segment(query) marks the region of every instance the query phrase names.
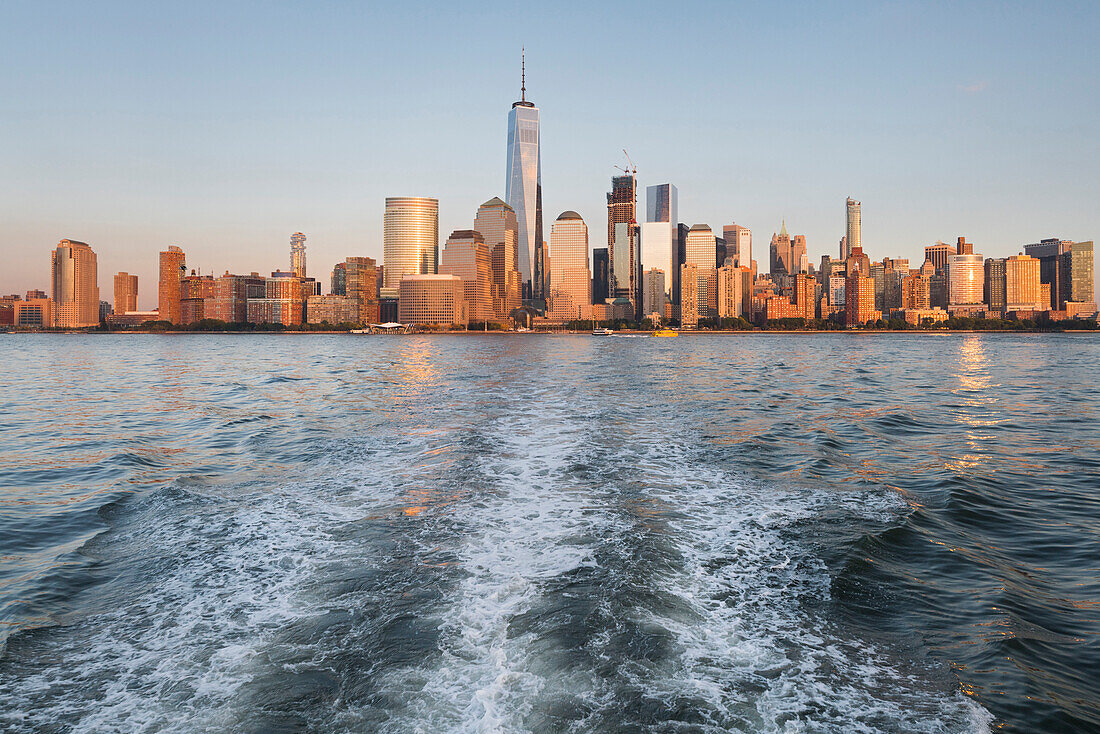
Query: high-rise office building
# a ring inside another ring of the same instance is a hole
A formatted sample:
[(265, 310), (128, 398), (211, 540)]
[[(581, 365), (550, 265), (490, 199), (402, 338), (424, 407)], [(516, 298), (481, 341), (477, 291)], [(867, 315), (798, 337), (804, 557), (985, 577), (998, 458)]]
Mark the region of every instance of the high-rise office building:
[(984, 260), (982, 256), (971, 252), (967, 254), (956, 254), (948, 256), (948, 301), (950, 306), (971, 306), (983, 303), (984, 293)]
[(1082, 241), (1072, 242), (1062, 256), (1062, 269), (1068, 276), (1062, 280), (1066, 287), (1062, 294), (1062, 301), (1080, 304), (1092, 304), (1095, 312), (1094, 277), (1094, 241)]
[(685, 246), (685, 262), (697, 266), (701, 269), (713, 268), (716, 264), (716, 244), (713, 232), (707, 224), (696, 224), (691, 226), (687, 234)]
[[(646, 220), (641, 226), (641, 265), (644, 270), (658, 270), (662, 272), (666, 289), (671, 288), (673, 281), (672, 275), (676, 256), (676, 236), (678, 212), (678, 191), (674, 185), (666, 183), (646, 187)], [(646, 298), (644, 284), (643, 286), (643, 302)], [(649, 313), (643, 306), (643, 311)]]
[(846, 259), (855, 248), (862, 248), (861, 235), (861, 203), (849, 197), (846, 199), (846, 233), (844, 244), (846, 251), (841, 259)]
[(723, 236), (727, 242), (727, 255), (734, 258), (733, 265), (751, 267), (752, 259), (751, 231), (747, 228), (734, 223), (723, 227)]
[(498, 197), (494, 197), (480, 206), (474, 220), (474, 230), (480, 232), (490, 253), (493, 277), (492, 292), (494, 316), (499, 319), (506, 319), (516, 309), (522, 305), (523, 283), (519, 267), (518, 232), (518, 221), (514, 209)]
[(641, 314), (641, 234), (636, 215), (636, 178), (632, 175), (612, 177), (612, 189), (607, 195), (610, 296), (614, 298), (628, 298), (635, 319)]
[(592, 304), (604, 304), (609, 294), (609, 248), (594, 248), (592, 252), (593, 263), (592, 290)]
[(137, 310), (138, 276), (124, 272), (119, 272), (114, 277), (114, 313), (120, 315)]
[(523, 298), (541, 298), (544, 278), (541, 179), (539, 109), (525, 97), (525, 62), (521, 74), (521, 100), (514, 103), (509, 114), (508, 129), (507, 174), (505, 199), (515, 212), (517, 224), (519, 270), (523, 284)]
[[(475, 230), (454, 230), (447, 240), (441, 257), (440, 274), (456, 275), (462, 279), (463, 293), (467, 305), (469, 320), (484, 323), (494, 318), (492, 294), (492, 263), (489, 250), (481, 233)], [(585, 283), (587, 291), (587, 277)]]
[(182, 278), (186, 272), (185, 254), (179, 246), (171, 245), (164, 251), (160, 252), (159, 261), (158, 302), (159, 319), (175, 324), (181, 323), (181, 292), (180, 287)]
[(306, 269), (306, 238), (304, 234), (300, 232), (296, 232), (290, 237), (291, 249), (291, 270), (297, 278), (307, 278)]
[(773, 235), (770, 244), (770, 264), (769, 271), (773, 276), (790, 274), (797, 271), (791, 267), (791, 242), (784, 220), (779, 233)]
[[(984, 302), (990, 311), (1003, 313), (1006, 309), (1006, 262), (1004, 258), (987, 258), (984, 262)], [(1038, 277), (1038, 269), (1035, 276)]]
[(552, 317), (569, 320), (591, 318), (590, 292), (591, 276), (589, 265), (589, 242), (587, 225), (576, 211), (564, 211), (551, 227), (548, 257), (549, 263), (549, 309)]
[(788, 265), (788, 273), (793, 275), (799, 272), (805, 272), (808, 268), (808, 263), (806, 239), (805, 235), (795, 235), (790, 241), (790, 261)]
[(952, 247), (941, 241), (929, 246), (925, 246), (925, 262), (931, 262), (937, 271), (946, 269), (948, 262), (948, 257), (952, 254), (957, 254)]
[(1005, 305), (1003, 310), (1010, 311), (1033, 310), (1047, 310), (1050, 306), (1042, 302), (1040, 271), (1040, 263), (1038, 259), (1027, 255), (1010, 256), (1003, 261)]
[(1092, 241), (1076, 242), (1054, 238), (1048, 238), (1038, 243), (1025, 246), (1025, 253), (1040, 260), (1041, 282), (1050, 286), (1051, 308), (1055, 310), (1065, 310), (1067, 304), (1088, 304), (1095, 305), (1094, 288), (1094, 250)]
[(433, 198), (415, 197), (387, 197), (385, 203), (383, 239), (384, 275), (383, 296), (395, 297), (403, 276), (413, 274), (436, 274), (438, 265), (438, 200)]
[(86, 243), (65, 239), (59, 242), (52, 254), (52, 314), (55, 325), (61, 328), (81, 328), (97, 326), (100, 322), (99, 313), (100, 306), (96, 255)]
[(673, 273), (671, 290), (672, 300), (673, 304), (679, 304), (681, 296), (680, 287), (680, 280), (681, 267), (686, 261), (686, 242), (688, 233), (690, 229), (687, 224), (677, 223), (675, 231), (675, 244), (676, 248), (674, 260), (671, 264)]

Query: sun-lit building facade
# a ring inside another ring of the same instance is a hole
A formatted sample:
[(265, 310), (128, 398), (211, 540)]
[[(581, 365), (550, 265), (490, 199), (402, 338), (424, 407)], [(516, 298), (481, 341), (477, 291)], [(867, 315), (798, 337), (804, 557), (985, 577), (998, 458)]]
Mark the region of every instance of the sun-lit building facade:
[(727, 257), (733, 257), (733, 265), (752, 267), (752, 245), (751, 230), (735, 223), (723, 227), (723, 236), (727, 244)]
[(99, 314), (100, 308), (97, 263), (97, 256), (88, 244), (78, 241), (66, 239), (60, 241), (51, 255), (52, 283), (52, 317), (56, 326), (62, 328), (83, 328), (97, 326), (100, 322)]
[(982, 255), (973, 253), (949, 255), (947, 268), (948, 278), (948, 297), (950, 306), (973, 305), (983, 304), (984, 295), (984, 259)]
[(507, 171), (505, 199), (516, 215), (518, 260), (524, 298), (541, 298), (545, 278), (543, 246), (540, 137), (539, 109), (525, 98), (525, 73), (521, 82), (521, 99), (513, 104), (509, 113), (507, 143)]
[(230, 323), (243, 323), (248, 321), (248, 303), (250, 299), (262, 299), (265, 294), (265, 278), (254, 272), (249, 275), (235, 275), (227, 272), (222, 276), (215, 278), (213, 299), (206, 307), (207, 317)]
[(741, 268), (730, 263), (717, 270), (717, 314), (719, 318), (736, 318), (743, 315), (742, 272)]
[(494, 316), (501, 320), (507, 319), (513, 311), (522, 305), (523, 283), (519, 267), (518, 232), (518, 221), (515, 209), (498, 197), (494, 197), (480, 206), (474, 220), (473, 229), (481, 234), (490, 253), (492, 272), (492, 299)]
[(881, 318), (881, 313), (875, 309), (874, 294), (874, 278), (854, 272), (847, 277), (845, 285), (845, 324), (850, 327), (863, 325), (870, 321), (875, 321)]
[(441, 258), (440, 273), (458, 276), (462, 279), (464, 297), (467, 305), (469, 321), (486, 322), (494, 318), (492, 295), (492, 270), (490, 253), (481, 233), (475, 230), (454, 230), (447, 240)]
[(385, 201), (385, 208), (383, 228), (383, 254), (384, 270), (383, 297), (395, 297), (402, 278), (406, 275), (436, 274), (438, 266), (438, 199), (423, 197), (388, 197)]
[(1043, 303), (1040, 276), (1040, 264), (1039, 259), (1025, 255), (1010, 256), (1004, 260), (1004, 293), (1005, 301), (1004, 310), (1009, 311), (1032, 310), (1047, 310), (1049, 305)]
[(137, 310), (138, 275), (120, 272), (114, 276), (114, 313), (120, 315)]
[(181, 248), (175, 245), (171, 245), (159, 254), (158, 309), (159, 319), (175, 324), (181, 323), (180, 285), (181, 281), (186, 272), (185, 254)]
[(409, 324), (448, 326), (455, 325), (466, 325), (469, 320), (462, 279), (458, 276), (446, 274), (427, 274), (423, 275), (408, 275), (402, 278), (399, 286), (398, 309), (398, 322)]
[(578, 213), (572, 210), (561, 213), (551, 227), (548, 257), (549, 265), (549, 316), (568, 320), (591, 318), (591, 273), (589, 259), (589, 242), (587, 225)]

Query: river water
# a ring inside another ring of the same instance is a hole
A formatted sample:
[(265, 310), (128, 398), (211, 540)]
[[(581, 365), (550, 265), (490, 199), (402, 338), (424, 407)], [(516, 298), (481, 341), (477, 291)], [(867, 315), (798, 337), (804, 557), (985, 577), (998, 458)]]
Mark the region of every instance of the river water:
[(1100, 731), (1100, 339), (1092, 335), (882, 334), (687, 336), (676, 339), (517, 335), (400, 336), (186, 335), (19, 335), (0, 337), (0, 728), (4, 732), (559, 732), (930, 732)]

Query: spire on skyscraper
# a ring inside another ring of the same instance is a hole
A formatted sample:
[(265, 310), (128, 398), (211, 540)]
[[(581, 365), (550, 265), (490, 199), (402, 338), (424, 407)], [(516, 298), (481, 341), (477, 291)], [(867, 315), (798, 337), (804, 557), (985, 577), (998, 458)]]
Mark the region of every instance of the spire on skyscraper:
[(780, 236), (789, 236), (785, 225), (785, 217), (782, 222), (782, 224), (780, 232)]
[(512, 106), (514, 108), (518, 106), (529, 107), (534, 107), (533, 103), (526, 100), (525, 71), (525, 48), (521, 46), (521, 100), (514, 102)]

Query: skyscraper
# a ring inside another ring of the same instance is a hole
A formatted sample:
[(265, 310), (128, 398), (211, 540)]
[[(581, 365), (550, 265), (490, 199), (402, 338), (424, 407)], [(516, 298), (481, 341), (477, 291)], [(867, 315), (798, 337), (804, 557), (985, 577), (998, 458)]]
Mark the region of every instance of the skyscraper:
[(861, 202), (848, 197), (846, 201), (846, 232), (845, 243), (846, 251), (841, 259), (846, 259), (853, 249), (862, 247), (861, 236)]
[(518, 240), (518, 224), (515, 209), (497, 197), (493, 197), (480, 206), (474, 220), (474, 230), (481, 234), (490, 253), (493, 277), (492, 292), (494, 315), (500, 319), (508, 318), (514, 309), (519, 308), (522, 304), (523, 281), (519, 269)]
[(751, 267), (752, 259), (751, 231), (747, 228), (734, 223), (723, 227), (723, 236), (727, 242), (727, 255), (734, 258), (734, 266), (742, 266)]
[(363, 324), (376, 324), (381, 318), (378, 313), (378, 266), (373, 258), (345, 258), (343, 264), (343, 283), (344, 295), (354, 302), (355, 308), (356, 320)]
[(304, 234), (300, 232), (293, 233), (290, 240), (291, 246), (291, 270), (297, 278), (306, 278), (306, 238)]
[(614, 298), (628, 298), (634, 318), (638, 317), (641, 307), (641, 235), (636, 216), (636, 177), (629, 175), (612, 177), (612, 189), (607, 195), (608, 221), (608, 241), (610, 268), (609, 277), (611, 290), (610, 295)]
[(120, 272), (114, 276), (114, 313), (120, 315), (137, 310), (138, 276), (124, 272)]
[(52, 282), (53, 316), (56, 326), (63, 328), (76, 328), (93, 327), (99, 324), (99, 294), (96, 255), (86, 243), (65, 239), (59, 242), (52, 254)]
[(506, 192), (505, 200), (514, 210), (517, 220), (519, 270), (522, 278), (525, 298), (542, 298), (543, 282), (545, 278), (543, 258), (541, 171), (539, 109), (525, 97), (525, 58), (521, 72), (521, 100), (514, 103), (509, 114)]
[(956, 254), (948, 256), (948, 297), (950, 306), (971, 306), (983, 303), (984, 293), (984, 258), (980, 254), (970, 253), (964, 254)]
[(946, 268), (949, 255), (953, 254), (950, 246), (941, 241), (929, 246), (925, 246), (925, 261), (931, 262), (937, 271), (942, 270)]
[(604, 304), (609, 294), (609, 253), (608, 248), (593, 248), (592, 253), (592, 304)]
[[(990, 311), (1003, 313), (1006, 309), (1006, 262), (1004, 258), (989, 258), (984, 261), (984, 301)], [(1036, 259), (1036, 279), (1038, 279), (1038, 263)]]
[(1054, 238), (1048, 238), (1039, 243), (1025, 246), (1025, 253), (1040, 260), (1041, 282), (1050, 285), (1051, 297), (1051, 308), (1064, 311), (1067, 303), (1094, 305), (1094, 243), (1090, 241), (1076, 242)]
[(175, 324), (181, 323), (181, 281), (186, 272), (185, 255), (180, 247), (171, 244), (166, 251), (160, 252), (159, 267), (158, 300), (159, 319)]
[(401, 278), (406, 275), (436, 274), (438, 264), (438, 200), (433, 198), (415, 197), (387, 197), (385, 203), (383, 242), (384, 272), (384, 288), (383, 297), (396, 297)]
[(687, 262), (680, 267), (680, 323), (683, 328), (695, 328), (698, 324), (700, 304), (699, 281), (699, 267), (693, 263)]
[(713, 232), (707, 224), (694, 224), (687, 233), (685, 253), (685, 263), (695, 265), (702, 271), (716, 267), (716, 244)]
[(875, 310), (874, 297), (874, 282), (871, 277), (863, 275), (858, 272), (853, 272), (848, 275), (845, 285), (845, 323), (847, 327), (861, 326), (870, 321), (881, 318), (881, 313)]
[(580, 215), (574, 211), (564, 211), (551, 226), (549, 254), (549, 291), (550, 311), (552, 318), (575, 319), (586, 319), (591, 317), (589, 251), (588, 229)]
[(770, 246), (770, 255), (769, 272), (773, 275), (786, 275), (797, 271), (797, 268), (791, 267), (791, 241), (784, 221), (778, 234), (773, 234)]
[(667, 302), (665, 282), (665, 274), (661, 269), (651, 268), (643, 270), (643, 317), (648, 317), (653, 314), (657, 314), (662, 319), (665, 311), (665, 303)]
[[(663, 281), (666, 290), (671, 287), (673, 280), (672, 276), (677, 247), (676, 236), (678, 213), (678, 192), (674, 185), (668, 183), (646, 187), (646, 220), (641, 226), (641, 265), (645, 271), (658, 270), (664, 274)], [(643, 302), (651, 297), (646, 291), (646, 284), (656, 283), (647, 277), (643, 285)], [(644, 313), (650, 313), (647, 309), (643, 308)], [(656, 302), (657, 294), (652, 295)]]
[(1038, 259), (1025, 255), (1010, 256), (1003, 261), (1004, 265), (1005, 301), (1004, 310), (1010, 311), (1027, 310), (1046, 310), (1050, 306), (1042, 302), (1040, 274), (1040, 263)]
[(462, 280), (464, 298), (467, 304), (469, 321), (484, 322), (493, 318), (492, 297), (492, 273), (491, 256), (481, 233), (474, 230), (454, 230), (447, 240), (441, 257), (440, 274), (459, 276)]

